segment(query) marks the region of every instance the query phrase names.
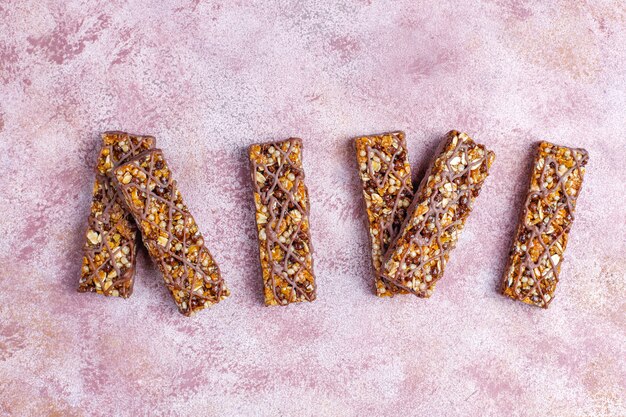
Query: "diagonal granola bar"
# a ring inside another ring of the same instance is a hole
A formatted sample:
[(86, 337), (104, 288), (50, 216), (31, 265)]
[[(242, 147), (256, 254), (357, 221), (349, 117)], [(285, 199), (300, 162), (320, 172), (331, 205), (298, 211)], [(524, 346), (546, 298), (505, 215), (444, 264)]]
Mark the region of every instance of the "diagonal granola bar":
[(226, 298), (229, 294), (218, 267), (206, 246), (199, 228), (184, 202), (161, 150), (154, 149), (143, 153), (114, 169), (114, 181), (141, 232), (143, 241), (150, 255), (162, 273), (163, 278), (181, 313), (188, 316)]
[(381, 271), (386, 280), (421, 297), (429, 297), (432, 293), (436, 283), (442, 277), (450, 253), (454, 248), (495, 157), (494, 153), (488, 150), (482, 145), (477, 144), (466, 134), (451, 130), (441, 144), (434, 160), (416, 192), (407, 217), (396, 239), (391, 245), (385, 257)]

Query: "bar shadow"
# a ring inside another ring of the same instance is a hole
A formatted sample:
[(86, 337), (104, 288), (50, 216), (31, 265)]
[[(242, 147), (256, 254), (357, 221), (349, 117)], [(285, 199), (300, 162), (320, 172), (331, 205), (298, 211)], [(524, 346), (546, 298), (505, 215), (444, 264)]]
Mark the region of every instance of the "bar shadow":
[(79, 185), (77, 200), (86, 202), (80, 205), (82, 220), (74, 225), (71, 235), (72, 237), (67, 252), (67, 259), (64, 284), (63, 286), (64, 290), (73, 296), (78, 294), (78, 288), (82, 265), (83, 248), (85, 243), (85, 236), (88, 226), (88, 217), (91, 209), (93, 184), (94, 184), (95, 176), (93, 168), (96, 164), (99, 150), (100, 138), (99, 134), (92, 134), (92, 140), (88, 141), (84, 146), (79, 146), (81, 164), (82, 180)]
[(515, 209), (511, 211), (503, 223), (508, 226), (505, 233), (507, 243), (505, 255), (498, 258), (498, 265), (495, 269), (497, 273), (494, 282), (494, 288), (497, 293), (501, 293), (503, 276), (506, 270), (509, 260), (509, 251), (513, 244), (518, 225), (524, 209), (523, 205), (527, 195), (530, 180), (533, 170), (537, 147), (540, 141), (536, 141), (532, 143), (532, 149), (526, 154), (523, 166), (523, 170), (519, 169), (514, 188), (511, 203)]
[(262, 277), (262, 270), (260, 262), (259, 247), (256, 225), (256, 208), (254, 202), (253, 186), (250, 179), (248, 151), (248, 145), (238, 149), (237, 154), (239, 160), (238, 165), (240, 168), (238, 172), (240, 183), (243, 184), (241, 197), (242, 207), (241, 206), (242, 217), (246, 218), (241, 220), (245, 225), (245, 246), (239, 249), (243, 252), (244, 258), (251, 261), (245, 263), (249, 266), (245, 273), (244, 283), (247, 292), (251, 294), (255, 303), (265, 306), (264, 288)]

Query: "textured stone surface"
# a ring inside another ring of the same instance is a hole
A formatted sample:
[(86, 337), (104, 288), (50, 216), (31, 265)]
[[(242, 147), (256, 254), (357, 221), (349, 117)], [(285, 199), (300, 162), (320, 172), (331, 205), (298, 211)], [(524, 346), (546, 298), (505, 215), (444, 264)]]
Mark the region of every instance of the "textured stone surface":
[[(626, 37), (626, 6), (621, 1), (492, 1), (460, 2), (424, 1), (271, 2), (139, 1), (134, 2), (5, 0), (0, 3), (0, 353), (0, 415), (332, 415), (526, 415), (601, 416), (626, 414), (625, 256)], [(141, 250), (134, 295), (126, 301), (76, 292), (100, 131), (116, 129), (155, 135), (234, 295), (191, 319), (179, 316), (159, 274)], [(498, 153), (492, 171), (434, 296), (427, 300), (406, 296), (380, 300), (374, 294), (366, 224), (352, 141), (358, 135), (404, 129), (417, 180), (442, 135), (452, 128), (461, 130)], [(264, 307), (246, 149), (253, 142), (303, 137), (319, 299), (281, 309)], [(590, 160), (555, 300), (547, 311), (514, 302), (497, 293), (527, 182), (533, 144), (540, 139), (588, 149)]]

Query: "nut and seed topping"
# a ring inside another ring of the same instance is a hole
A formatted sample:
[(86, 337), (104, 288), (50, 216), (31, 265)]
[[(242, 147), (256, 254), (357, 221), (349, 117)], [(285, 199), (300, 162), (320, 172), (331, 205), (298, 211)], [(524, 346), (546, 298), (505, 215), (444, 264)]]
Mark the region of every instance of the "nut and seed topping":
[(411, 179), (411, 173), (404, 133), (398, 131), (377, 135), (360, 137), (355, 139), (357, 160), (369, 224), (369, 231), (372, 255), (372, 261), (375, 273), (375, 282), (376, 294), (381, 297), (392, 296), (398, 293), (407, 293), (408, 291), (394, 285), (383, 278), (380, 273), (383, 257), (393, 239), (397, 234), (406, 216), (408, 207), (413, 196), (413, 185)]
[(574, 215), (576, 201), (581, 190), (586, 165), (589, 158), (586, 150), (559, 146), (546, 142), (540, 142), (530, 180), (529, 190), (515, 238), (508, 266), (503, 279), (502, 291), (504, 295), (531, 305), (546, 308), (554, 298), (554, 294), (558, 281), (562, 261)]
[(391, 245), (385, 257), (381, 271), (384, 278), (395, 285), (421, 297), (430, 297), (438, 280), (442, 277), (450, 253), (455, 246), (471, 210), (496, 155), (481, 145), (475, 143), (470, 137), (463, 133), (451, 131), (441, 144), (436, 156), (415, 194), (407, 217), (396, 239)]
[(316, 287), (313, 269), (312, 248), (309, 227), (309, 203), (308, 192), (304, 182), (304, 172), (302, 166), (302, 143), (300, 139), (293, 138), (284, 141), (252, 145), (249, 150), (256, 216), (257, 230), (265, 300), (266, 305), (286, 305), (293, 302), (312, 301), (316, 298)]

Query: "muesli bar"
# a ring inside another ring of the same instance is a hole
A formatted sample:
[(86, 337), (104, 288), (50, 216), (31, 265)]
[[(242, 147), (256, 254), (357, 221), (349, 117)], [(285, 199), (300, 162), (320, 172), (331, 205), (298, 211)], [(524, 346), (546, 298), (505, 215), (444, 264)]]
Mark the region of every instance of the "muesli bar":
[(163, 278), (181, 313), (188, 316), (213, 304), (217, 303), (228, 296), (229, 292), (221, 276), (218, 266), (207, 248), (203, 237), (194, 219), (184, 202), (161, 150), (155, 149), (143, 153), (114, 169), (114, 182), (121, 192), (126, 205), (133, 216), (141, 232), (143, 241), (151, 257), (163, 274)]
[(586, 150), (560, 146), (541, 141), (538, 148), (530, 181), (529, 191), (523, 209), (503, 281), (502, 291), (504, 295), (531, 305), (547, 308), (553, 299), (574, 215), (576, 201), (581, 190), (585, 167), (588, 161), (588, 154)]
[(383, 257), (393, 239), (398, 233), (406, 215), (413, 196), (413, 187), (404, 132), (397, 131), (376, 135), (359, 137), (355, 139), (357, 159), (369, 225), (369, 229), (372, 257), (372, 262), (375, 274), (375, 284), (376, 294), (381, 297), (390, 296), (399, 293), (407, 293), (405, 289), (400, 288), (385, 280), (380, 274)]
[(388, 281), (420, 297), (430, 297), (438, 280), (442, 277), (450, 253), (454, 248), (495, 157), (494, 153), (488, 150), (482, 145), (477, 144), (466, 134), (451, 130), (441, 144), (434, 160), (416, 192), (407, 217), (396, 239), (391, 245), (386, 255), (381, 272)]
[(108, 296), (118, 296), (126, 298), (132, 294), (135, 269), (136, 239), (136, 226), (130, 214), (125, 210), (123, 202), (118, 195), (118, 191), (113, 187), (109, 175), (113, 167), (156, 145), (154, 137), (133, 135), (122, 132), (104, 132), (102, 136), (102, 144), (96, 167), (96, 176), (84, 247), (84, 253), (78, 289), (79, 292), (94, 292)]
[(309, 227), (309, 200), (302, 163), (302, 140), (294, 138), (278, 142), (251, 145), (249, 151), (256, 215), (257, 231), (265, 301), (266, 305), (286, 305), (293, 302), (312, 301), (316, 298), (316, 287), (313, 269), (312, 248)]

